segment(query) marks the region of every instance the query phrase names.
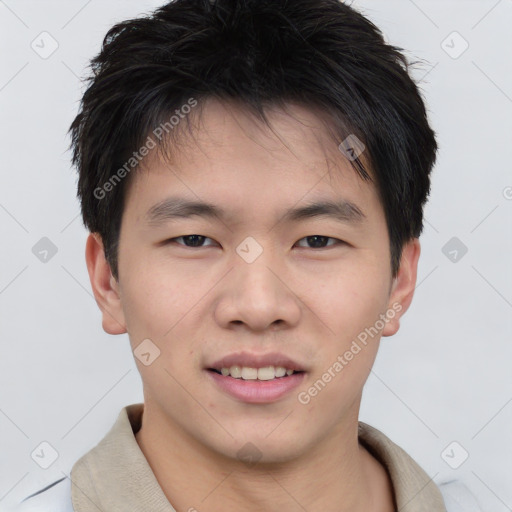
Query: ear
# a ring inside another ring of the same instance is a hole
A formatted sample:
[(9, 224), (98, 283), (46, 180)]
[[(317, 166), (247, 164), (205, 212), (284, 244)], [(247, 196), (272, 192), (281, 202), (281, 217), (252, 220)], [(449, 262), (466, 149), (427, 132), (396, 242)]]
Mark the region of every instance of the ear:
[[(388, 319), (382, 332), (382, 336), (390, 336), (395, 334), (400, 328), (400, 318), (407, 310), (411, 304), (416, 284), (418, 262), (421, 250), (420, 243), (418, 238), (413, 238), (403, 246), (399, 270), (393, 281), (388, 303)], [(392, 310), (394, 314), (393, 318), (390, 313)]]
[(96, 301), (102, 313), (102, 326), (105, 332), (112, 334), (122, 334), (127, 332), (126, 325), (119, 292), (119, 285), (112, 275), (110, 267), (105, 257), (103, 244), (99, 233), (90, 233), (86, 243), (86, 262), (90, 280)]

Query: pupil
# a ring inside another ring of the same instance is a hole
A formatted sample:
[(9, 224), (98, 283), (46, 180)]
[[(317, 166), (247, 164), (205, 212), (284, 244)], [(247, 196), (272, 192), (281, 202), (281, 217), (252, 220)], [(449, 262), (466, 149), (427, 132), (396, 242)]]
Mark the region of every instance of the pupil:
[[(308, 243), (309, 243), (315, 247), (321, 247), (326, 240), (327, 238), (328, 237), (315, 235), (313, 236), (308, 237)], [(311, 240), (315, 240), (312, 242), (311, 244)], [(320, 240), (320, 243), (317, 242)]]
[(203, 239), (206, 237), (199, 235), (189, 235), (184, 239), (190, 241), (192, 240), (192, 244), (188, 244), (194, 247), (201, 246), (201, 242), (205, 240)]

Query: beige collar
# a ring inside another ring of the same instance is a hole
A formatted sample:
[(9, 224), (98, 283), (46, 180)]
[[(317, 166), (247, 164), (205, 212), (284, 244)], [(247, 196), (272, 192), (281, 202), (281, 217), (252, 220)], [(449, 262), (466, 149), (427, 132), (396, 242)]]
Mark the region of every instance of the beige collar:
[(442, 495), (434, 482), (425, 472), (403, 449), (394, 443), (380, 431), (369, 425), (360, 421), (358, 438), (361, 444), (377, 459), (386, 467), (391, 479), (398, 511), (403, 512), (446, 512)]
[[(71, 473), (73, 509), (77, 512), (132, 512), (144, 510), (154, 512), (176, 512), (165, 496), (137, 442), (134, 434), (140, 429), (143, 409), (142, 402), (125, 406), (120, 412), (117, 420), (105, 437), (92, 449), (84, 455), (73, 465)], [(359, 421), (359, 440), (388, 470), (393, 486), (399, 512), (446, 512), (441, 495), (436, 485), (411, 457), (382, 433), (369, 425)]]

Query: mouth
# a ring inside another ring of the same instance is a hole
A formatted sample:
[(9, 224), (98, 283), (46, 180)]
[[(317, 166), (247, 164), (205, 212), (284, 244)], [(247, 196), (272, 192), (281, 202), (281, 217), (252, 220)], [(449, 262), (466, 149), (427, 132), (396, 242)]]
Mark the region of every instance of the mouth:
[(258, 381), (269, 381), (277, 379), (283, 379), (295, 374), (305, 373), (304, 371), (291, 369), (280, 366), (267, 366), (259, 368), (234, 365), (230, 367), (223, 367), (219, 369), (215, 368), (207, 368), (208, 371), (213, 372), (224, 377), (229, 377), (235, 379)]
[(307, 368), (284, 354), (275, 352), (264, 354), (256, 354), (248, 352), (233, 353), (207, 365), (207, 369), (219, 373), (224, 376), (230, 376), (237, 379), (241, 378), (245, 380), (268, 380), (288, 376), (294, 373), (305, 372)]
[(236, 401), (253, 404), (262, 404), (275, 402), (287, 396), (304, 381), (308, 371), (296, 362), (280, 354), (269, 354), (262, 356), (257, 356), (245, 353), (238, 353), (223, 358), (204, 369), (215, 388)]

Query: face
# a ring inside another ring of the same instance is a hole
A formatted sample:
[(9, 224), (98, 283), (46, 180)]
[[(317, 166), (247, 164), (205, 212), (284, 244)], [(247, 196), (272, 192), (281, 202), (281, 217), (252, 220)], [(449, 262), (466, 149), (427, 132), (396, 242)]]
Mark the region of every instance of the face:
[[(156, 157), (145, 159), (145, 169), (133, 175), (126, 197), (119, 244), (119, 282), (107, 278), (108, 267), (99, 263), (102, 252), (92, 250), (96, 239), (89, 238), (88, 265), (96, 296), (104, 314), (103, 327), (112, 334), (128, 332), (133, 351), (147, 355), (135, 359), (143, 381), (147, 414), (220, 455), (235, 459), (240, 448), (250, 441), (258, 448), (262, 462), (282, 461), (303, 455), (328, 438), (332, 438), (357, 421), (361, 392), (377, 353), (380, 338), (397, 332), (399, 319), (409, 305), (415, 280), (419, 246), (416, 240), (404, 248), (401, 270), (394, 280), (390, 270), (390, 247), (384, 212), (373, 183), (362, 181), (314, 113), (296, 105), (288, 107), (292, 116), (277, 110), (269, 114), (274, 133), (240, 110), (211, 101), (204, 108), (199, 132), (168, 162)], [(192, 216), (184, 202), (203, 202), (214, 208), (196, 207)], [(296, 373), (280, 376), (279, 366)], [(222, 375), (222, 368), (230, 368), (230, 375)], [(243, 378), (236, 378), (238, 365)]]

